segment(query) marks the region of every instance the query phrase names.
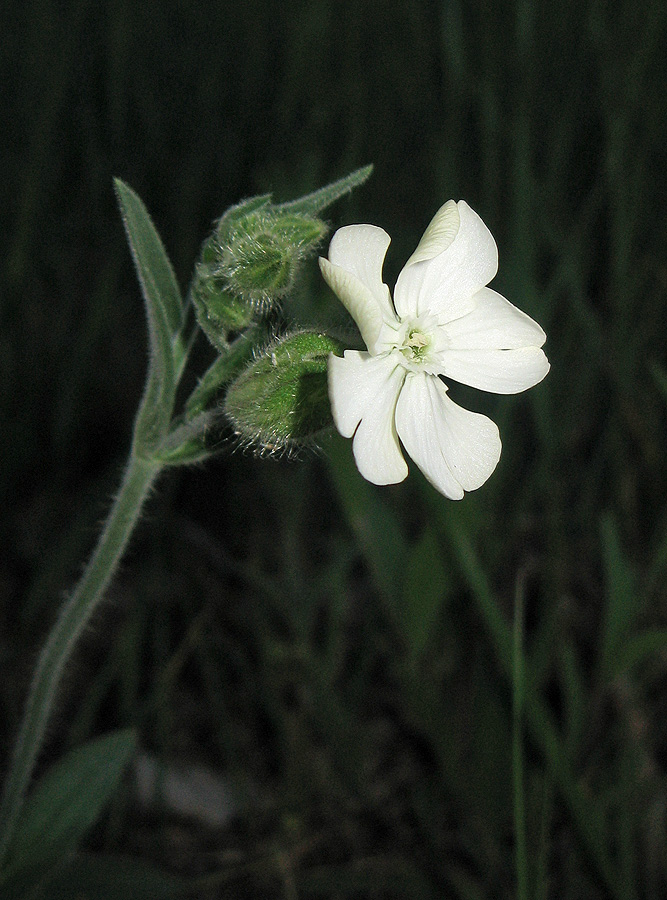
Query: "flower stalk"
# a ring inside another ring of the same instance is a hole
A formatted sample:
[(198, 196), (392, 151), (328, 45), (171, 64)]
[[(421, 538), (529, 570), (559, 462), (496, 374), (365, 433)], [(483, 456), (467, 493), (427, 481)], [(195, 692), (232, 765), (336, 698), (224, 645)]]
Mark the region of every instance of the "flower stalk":
[(118, 493), (97, 546), (76, 588), (62, 610), (41, 654), (34, 676), (20, 732), (17, 740), (0, 811), (0, 869), (3, 864), (36, 760), (43, 744), (46, 730), (56, 699), (61, 675), (81, 634), (99, 605), (122, 556), (139, 517), (144, 503), (161, 469), (160, 464), (140, 458), (132, 452)]
[[(327, 230), (318, 213), (371, 175), (368, 166), (295, 202), (273, 206), (269, 195), (247, 201), (223, 215), (213, 236), (205, 242), (188, 297), (184, 302), (165, 248), (140, 197), (120, 180), (114, 181), (118, 202), (143, 295), (149, 336), (149, 361), (145, 388), (135, 419), (133, 441), (122, 482), (97, 545), (76, 588), (65, 603), (39, 657), (0, 804), (0, 882), (8, 860), (27, 791), (57, 698), (61, 677), (79, 638), (102, 601), (156, 480), (164, 467), (190, 463), (210, 458), (209, 432), (219, 426), (222, 416), (217, 400), (221, 391), (253, 380), (245, 373), (267, 334), (260, 320), (273, 299), (280, 300), (292, 289), (299, 265)], [(281, 349), (299, 351), (296, 368), (289, 357), (280, 370), (282, 381), (267, 393), (272, 402), (275, 394), (296, 422), (301, 439), (328, 423), (330, 416), (326, 394), (326, 356), (339, 346), (325, 335), (296, 337), (299, 347), (275, 345), (274, 356), (281, 356)], [(175, 414), (177, 391), (199, 329), (208, 337), (218, 354), (186, 401), (180, 414)], [(238, 417), (246, 415), (241, 387), (236, 388)], [(300, 393), (292, 409), (288, 403), (296, 388), (314, 394), (315, 401)], [(200, 327), (189, 331), (192, 307)], [(247, 404), (253, 404), (257, 397), (247, 396)]]

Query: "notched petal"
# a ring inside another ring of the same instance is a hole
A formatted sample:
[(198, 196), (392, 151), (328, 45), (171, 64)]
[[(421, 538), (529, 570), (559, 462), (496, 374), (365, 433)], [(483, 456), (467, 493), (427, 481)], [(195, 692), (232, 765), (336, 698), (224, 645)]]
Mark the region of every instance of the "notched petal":
[(464, 494), (462, 487), (450, 469), (442, 452), (437, 429), (434, 422), (427, 386), (426, 376), (411, 374), (407, 377), (396, 408), (396, 426), (401, 441), (406, 451), (432, 485), (447, 498), (455, 500), (462, 499)]
[(395, 305), (399, 316), (433, 314), (443, 322), (453, 321), (471, 312), (476, 305), (472, 297), (496, 275), (498, 264), (498, 251), (492, 235), (479, 216), (462, 200), (455, 205), (459, 221), (458, 230), (451, 241), (444, 212), (442, 226), (436, 226), (433, 233), (442, 235), (440, 253), (430, 258), (426, 251), (437, 246), (437, 239), (429, 239), (423, 252), (419, 248), (399, 275), (394, 296)]
[(400, 448), (394, 421), (396, 402), (405, 377), (405, 370), (389, 357), (376, 358), (365, 352), (347, 350), (342, 359), (332, 355), (329, 360), (329, 391), (334, 421), (340, 433), (345, 437), (354, 437), (353, 450), (358, 469), (365, 478), (375, 484), (387, 484), (400, 482), (407, 476), (408, 470)]
[(365, 343), (369, 350), (373, 352), (383, 324), (383, 317), (380, 305), (370, 289), (354, 275), (342, 268), (321, 257), (319, 261), (321, 272), (328, 285), (341, 301), (355, 321)]
[(333, 417), (337, 428), (344, 437), (351, 437), (365, 413), (374, 403), (383, 386), (389, 379), (396, 364), (385, 357), (377, 358), (364, 351), (346, 350), (342, 358), (332, 354), (329, 358), (328, 371), (328, 385)]
[(351, 225), (338, 229), (330, 242), (328, 258), (332, 264), (341, 268), (353, 275), (366, 286), (376, 299), (384, 314), (394, 313), (388, 288), (382, 279), (382, 270), (384, 261), (391, 239), (387, 232), (377, 226), (367, 225)]
[(434, 402), (434, 408), (440, 407), (441, 416), (436, 420), (444, 455), (452, 472), (465, 491), (474, 491), (485, 483), (494, 471), (499, 461), (502, 447), (498, 428), (492, 420), (481, 414), (473, 412), (459, 406), (451, 400), (442, 381), (436, 380), (430, 391), (438, 397)]
[(364, 478), (377, 485), (397, 483), (405, 479), (408, 473), (408, 468), (400, 448), (395, 421), (396, 405), (405, 376), (405, 371), (398, 367), (393, 372), (388, 380), (383, 383), (373, 402), (367, 409), (355, 433), (353, 444), (353, 452), (358, 469)]
[(487, 480), (494, 470), (500, 457), (501, 443), (497, 426), (486, 417), (459, 407), (448, 397), (445, 385), (438, 378), (415, 375), (407, 378), (397, 406), (396, 419), (398, 433), (407, 452), (435, 488), (450, 499), (462, 499), (465, 491), (475, 490)]

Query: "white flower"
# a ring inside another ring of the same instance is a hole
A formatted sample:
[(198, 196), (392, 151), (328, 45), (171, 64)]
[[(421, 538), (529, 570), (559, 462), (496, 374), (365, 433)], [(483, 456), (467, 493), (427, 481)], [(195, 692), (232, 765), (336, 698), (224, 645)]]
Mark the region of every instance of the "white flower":
[(329, 391), (335, 424), (344, 437), (354, 437), (353, 450), (358, 469), (365, 478), (378, 485), (403, 481), (409, 472), (398, 440), (435, 488), (450, 499), (462, 499), (464, 492), (479, 488), (493, 472), (500, 457), (501, 443), (497, 426), (487, 417), (461, 408), (450, 399), (442, 376), (488, 391), (506, 394), (521, 392), (543, 380), (550, 366), (541, 348), (547, 337), (539, 325), (500, 295), (486, 286), (497, 273), (497, 249), (494, 239), (478, 215), (464, 201), (449, 201), (438, 211), (397, 280), (393, 300), (382, 278), (382, 265), (391, 238), (382, 228), (358, 224), (338, 229), (331, 242), (328, 259), (320, 258), (322, 275), (356, 321), (368, 351), (346, 350), (343, 357), (330, 356)]

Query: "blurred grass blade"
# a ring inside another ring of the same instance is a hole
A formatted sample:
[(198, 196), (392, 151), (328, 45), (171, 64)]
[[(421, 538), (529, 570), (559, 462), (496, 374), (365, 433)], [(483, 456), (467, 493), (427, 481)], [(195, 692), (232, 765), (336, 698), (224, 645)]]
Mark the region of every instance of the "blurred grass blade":
[(579, 743), (585, 731), (588, 712), (587, 703), (588, 697), (576, 645), (572, 640), (566, 638), (562, 642), (559, 657), (558, 675), (562, 693), (563, 703), (563, 715), (566, 747), (572, 756), (578, 752)]
[(549, 866), (550, 832), (553, 809), (553, 787), (550, 777), (546, 776), (544, 781), (538, 849), (535, 862), (534, 900), (547, 900), (549, 893)]
[(523, 735), (523, 718), (525, 695), (524, 625), (525, 613), (525, 576), (520, 574), (516, 583), (513, 637), (513, 730), (512, 753), (513, 799), (516, 881), (516, 900), (528, 900), (528, 863), (526, 829), (526, 816)]
[(618, 651), (612, 663), (611, 677), (614, 678), (630, 670), (650, 656), (667, 653), (667, 629), (650, 629), (633, 636), (625, 641)]
[[(513, 644), (510, 628), (496, 602), (485, 573), (481, 565), (470, 537), (465, 519), (466, 511), (464, 507), (455, 507), (450, 504), (449, 508), (441, 513), (441, 521), (465, 579), (474, 596), (491, 637), (506, 675), (512, 678), (513, 668)], [(437, 497), (435, 502), (442, 507), (441, 498)]]
[(359, 861), (354, 865), (324, 865), (304, 870), (296, 874), (296, 883), (299, 897), (326, 898), (334, 897), (346, 898), (386, 896), (412, 898), (423, 900), (434, 900), (439, 895), (433, 887), (427, 874), (419, 869), (411, 859), (404, 858), (398, 852), (392, 856), (371, 858)]
[(652, 375), (659, 390), (666, 404), (667, 404), (667, 370), (655, 360), (650, 365)]
[[(525, 681), (525, 719), (534, 739), (544, 756), (553, 779), (567, 804), (582, 841), (615, 900), (622, 900), (619, 890), (604, 838), (603, 823), (601, 812), (592, 799), (586, 796), (580, 788), (549, 708), (535, 688), (528, 672)], [(466, 527), (462, 512), (450, 512), (451, 504), (446, 511), (440, 497), (433, 498), (428, 488), (431, 506), (449, 539), (461, 570), (475, 600), (497, 654), (500, 665), (507, 678), (511, 678), (513, 671), (513, 652), (510, 628), (498, 606), (488, 579)]]
[(605, 515), (600, 526), (606, 590), (606, 602), (601, 639), (601, 648), (598, 663), (598, 675), (605, 680), (612, 677), (617, 664), (617, 655), (629, 637), (630, 630), (639, 610), (639, 601), (634, 573), (622, 549), (617, 526), (611, 515)]
[(399, 592), (404, 580), (403, 576), (407, 549), (400, 525), (392, 510), (382, 500), (376, 487), (365, 481), (356, 469), (349, 443), (334, 435), (326, 450), (340, 501), (349, 523), (367, 560), (377, 586), (389, 603), (393, 614), (397, 607)]
[(406, 562), (402, 596), (397, 608), (398, 623), (408, 647), (409, 653), (413, 661), (417, 661), (424, 653), (440, 612), (450, 593), (450, 583), (443, 565), (440, 550), (432, 527), (427, 526), (409, 552)]
[(115, 790), (136, 745), (134, 730), (127, 729), (113, 732), (72, 750), (52, 766), (38, 782), (29, 796), (21, 812), (8, 854), (7, 876), (22, 871), (33, 870), (40, 879), (49, 863), (58, 861), (74, 850), (99, 817)]
[(368, 165), (353, 172), (349, 175), (302, 198), (279, 205), (276, 209), (309, 215), (316, 215), (345, 195), (349, 193), (355, 188), (363, 184), (371, 176), (373, 165)]

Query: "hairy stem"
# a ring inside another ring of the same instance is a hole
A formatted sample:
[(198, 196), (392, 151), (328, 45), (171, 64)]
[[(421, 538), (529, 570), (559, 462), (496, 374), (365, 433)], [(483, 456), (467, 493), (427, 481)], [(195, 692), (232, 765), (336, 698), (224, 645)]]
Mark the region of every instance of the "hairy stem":
[(20, 731), (17, 739), (0, 809), (0, 870), (4, 862), (32, 773), (42, 746), (62, 673), (80, 636), (100, 602), (121, 558), (140, 515), (142, 507), (160, 470), (159, 463), (139, 458), (131, 453), (122, 483), (96, 548), (76, 588), (64, 605), (38, 661)]

